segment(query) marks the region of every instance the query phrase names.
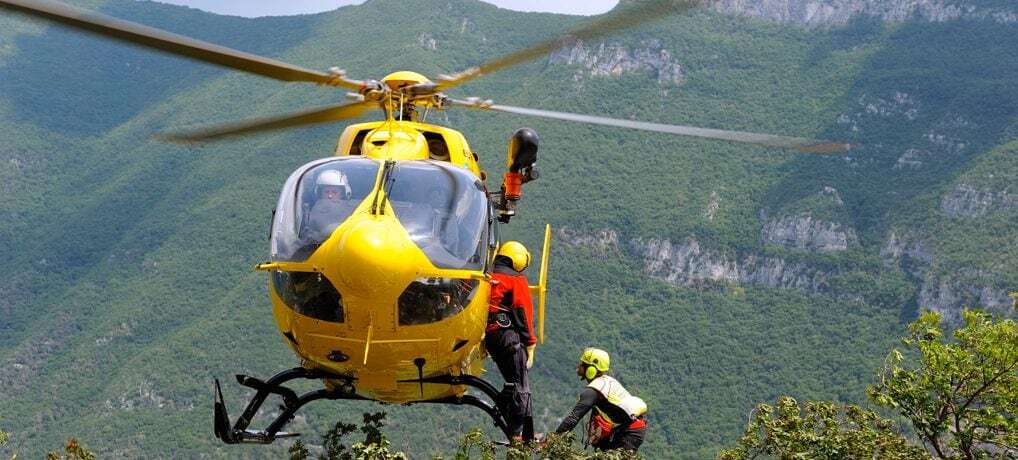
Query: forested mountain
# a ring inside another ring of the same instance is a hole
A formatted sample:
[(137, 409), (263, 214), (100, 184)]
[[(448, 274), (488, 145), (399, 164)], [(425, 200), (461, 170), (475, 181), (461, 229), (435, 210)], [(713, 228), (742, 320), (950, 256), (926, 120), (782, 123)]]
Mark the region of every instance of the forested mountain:
[[(781, 395), (858, 402), (893, 342), (922, 307), (956, 317), (962, 307), (983, 305), (998, 314), (1012, 314), (1007, 292), (1018, 286), (1018, 27), (1010, 1), (922, 2), (962, 8), (958, 15), (884, 14), (869, 1), (721, 2), (716, 8), (666, 18), (610, 39), (571, 46), (526, 66), (477, 80), (454, 91), (509, 104), (649, 121), (832, 139), (858, 144), (851, 152), (824, 156), (486, 113), (449, 111), (431, 119), (463, 131), (493, 178), (502, 170), (507, 138), (520, 125), (541, 133), (540, 180), (528, 185), (519, 215), (505, 232), (536, 250), (545, 221), (554, 228), (547, 344), (538, 349), (533, 381), (538, 430), (553, 429), (580, 391), (572, 369), (582, 347), (598, 345), (612, 352), (615, 374), (651, 407), (648, 458), (703, 459), (738, 437), (754, 404)], [(279, 458), (286, 446), (220, 446), (212, 436), (212, 379), (238, 373), (265, 376), (298, 364), (273, 325), (264, 275), (250, 269), (267, 258), (267, 225), (282, 182), (296, 166), (331, 153), (340, 125), (253, 137), (199, 148), (155, 143), (153, 133), (184, 126), (271, 114), (342, 100), (337, 91), (265, 80), (86, 36), (0, 12), (0, 257), (9, 268), (0, 281), (0, 429), (12, 433), (10, 448), (31, 459), (74, 435), (105, 457)], [(75, 5), (318, 70), (338, 65), (357, 78), (376, 78), (406, 68), (432, 76), (462, 69), (559, 33), (584, 18), (501, 10), (474, 0), (378, 0), (317, 15), (251, 19), (218, 16), (182, 7), (128, 0), (82, 0)], [(491, 424), (474, 409), (386, 406), (395, 445), (416, 455), (449, 454), (461, 432)], [(290, 428), (314, 437), (337, 420), (355, 421), (375, 404), (330, 402), (304, 408)], [(796, 21), (810, 5), (834, 8), (838, 21)], [(248, 396), (230, 380), (224, 391), (235, 413)], [(765, 14), (778, 3), (789, 14)]]

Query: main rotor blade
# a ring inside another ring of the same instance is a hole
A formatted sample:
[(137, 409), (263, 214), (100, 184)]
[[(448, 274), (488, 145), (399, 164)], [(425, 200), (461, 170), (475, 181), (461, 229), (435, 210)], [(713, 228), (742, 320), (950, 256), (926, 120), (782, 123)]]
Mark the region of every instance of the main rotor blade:
[(286, 63), (175, 34), (158, 29), (84, 10), (57, 2), (46, 0), (0, 0), (0, 7), (122, 41), (246, 72), (284, 81), (296, 81), (358, 89), (359, 82), (344, 79), (342, 75), (325, 73), (306, 69)]
[(218, 140), (228, 137), (273, 130), (331, 122), (357, 117), (369, 109), (378, 107), (377, 102), (361, 102), (322, 107), (284, 115), (254, 119), (212, 126), (196, 130), (177, 133), (158, 134), (156, 138), (164, 141), (178, 143), (198, 143)]
[(487, 101), (461, 100), (451, 100), (453, 105), (476, 109), (489, 110), (522, 115), (576, 122), (660, 132), (692, 137), (730, 141), (783, 148), (793, 148), (805, 153), (832, 153), (849, 150), (852, 145), (797, 137), (792, 137), (746, 132), (644, 122), (526, 108), (491, 104)]
[(702, 5), (706, 0), (648, 0), (631, 7), (622, 7), (617, 11), (606, 15), (590, 23), (559, 36), (455, 74), (440, 77), (438, 90), (444, 90), (457, 86), (475, 78), (507, 68), (528, 62), (581, 40), (593, 40), (657, 19)]

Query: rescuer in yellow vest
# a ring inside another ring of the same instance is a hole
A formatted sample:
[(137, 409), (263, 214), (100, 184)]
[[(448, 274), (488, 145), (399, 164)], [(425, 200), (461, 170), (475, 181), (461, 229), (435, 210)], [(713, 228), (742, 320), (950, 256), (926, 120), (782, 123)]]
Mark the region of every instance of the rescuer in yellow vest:
[(587, 428), (587, 444), (601, 450), (624, 449), (636, 452), (644, 440), (647, 427), (645, 416), (648, 408), (643, 400), (630, 394), (617, 380), (607, 374), (609, 369), (610, 357), (606, 351), (595, 348), (588, 348), (583, 351), (576, 369), (577, 374), (586, 381), (587, 385), (570, 414), (564, 419), (556, 430), (557, 434), (571, 431), (588, 411), (592, 411)]

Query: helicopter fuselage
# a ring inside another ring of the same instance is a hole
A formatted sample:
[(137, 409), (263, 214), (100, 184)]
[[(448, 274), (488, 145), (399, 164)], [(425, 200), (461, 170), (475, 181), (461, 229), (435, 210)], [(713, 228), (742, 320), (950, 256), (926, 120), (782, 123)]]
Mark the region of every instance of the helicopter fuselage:
[[(271, 262), (259, 267), (270, 272), (270, 292), (276, 324), (288, 344), (303, 361), (303, 366), (337, 376), (326, 380), (326, 386), (353, 386), (358, 394), (387, 402), (400, 403), (462, 395), (466, 387), (402, 382), (436, 375), (480, 375), (485, 354), (482, 345), (487, 315), (489, 266), (498, 241), (495, 219), (476, 159), (460, 132), (439, 126), (406, 121), (390, 120), (349, 126), (340, 137), (335, 157), (317, 160), (296, 169), (284, 187), (273, 218)], [(342, 176), (345, 196), (332, 202), (322, 196), (323, 178)]]

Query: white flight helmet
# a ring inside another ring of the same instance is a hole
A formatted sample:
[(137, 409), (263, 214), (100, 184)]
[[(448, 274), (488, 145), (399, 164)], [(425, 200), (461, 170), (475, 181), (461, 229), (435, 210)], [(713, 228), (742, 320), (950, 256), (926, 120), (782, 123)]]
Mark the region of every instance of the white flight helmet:
[(320, 196), (323, 186), (333, 186), (341, 188), (344, 190), (344, 198), (349, 198), (352, 191), (345, 174), (336, 170), (326, 170), (319, 175), (316, 181), (316, 190)]

